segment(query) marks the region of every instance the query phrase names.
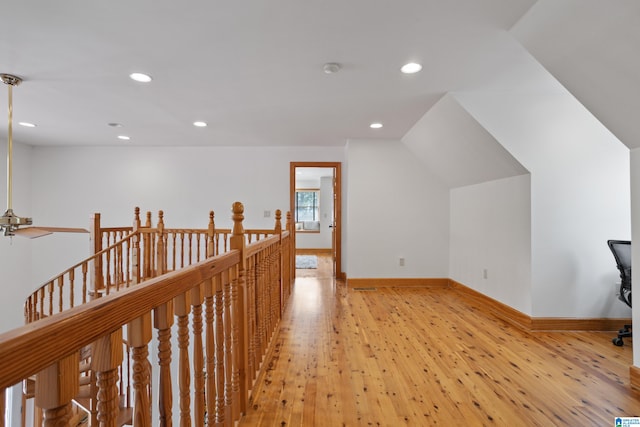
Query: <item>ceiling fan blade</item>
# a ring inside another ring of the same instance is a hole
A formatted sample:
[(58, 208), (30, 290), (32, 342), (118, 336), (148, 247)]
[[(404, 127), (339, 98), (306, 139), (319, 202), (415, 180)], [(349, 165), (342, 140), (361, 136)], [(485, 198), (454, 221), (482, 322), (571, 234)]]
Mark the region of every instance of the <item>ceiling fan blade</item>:
[(13, 231), (14, 236), (24, 237), (32, 239), (48, 235), (54, 233), (51, 231), (46, 231), (36, 227), (28, 227), (24, 228), (20, 228)]
[(50, 232), (64, 232), (83, 233), (88, 233), (90, 232), (86, 229), (82, 228), (62, 227), (47, 227), (40, 226), (36, 227), (30, 227), (33, 228), (38, 228), (38, 229)]
[(20, 228), (14, 231), (14, 234), (17, 236), (26, 237), (32, 239), (48, 235), (57, 232), (89, 233), (89, 231), (83, 228), (56, 227), (26, 227), (24, 228)]

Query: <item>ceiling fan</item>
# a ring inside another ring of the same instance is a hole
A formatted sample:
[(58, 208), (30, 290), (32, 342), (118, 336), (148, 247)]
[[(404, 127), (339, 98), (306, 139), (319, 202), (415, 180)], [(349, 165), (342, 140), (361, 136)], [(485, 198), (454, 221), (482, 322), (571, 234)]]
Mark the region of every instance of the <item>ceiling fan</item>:
[(23, 80), (19, 77), (12, 75), (2, 73), (0, 78), (8, 87), (8, 131), (7, 154), (7, 209), (2, 217), (0, 217), (0, 228), (5, 236), (12, 236), (16, 235), (31, 238), (36, 238), (51, 234), (54, 232), (65, 232), (88, 233), (88, 230), (81, 228), (47, 227), (19, 227), (32, 224), (32, 218), (22, 217), (17, 216), (13, 211), (12, 206), (12, 189), (13, 185), (12, 176), (13, 139), (12, 141), (13, 104), (12, 100), (13, 96), (13, 87), (19, 85)]

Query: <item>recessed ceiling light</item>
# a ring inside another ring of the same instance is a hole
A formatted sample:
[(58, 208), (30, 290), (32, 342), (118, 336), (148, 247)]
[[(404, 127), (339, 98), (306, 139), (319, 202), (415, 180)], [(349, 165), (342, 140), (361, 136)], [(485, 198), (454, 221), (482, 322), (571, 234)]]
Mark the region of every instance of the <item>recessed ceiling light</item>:
[(420, 64), (411, 62), (406, 64), (402, 66), (401, 71), (402, 73), (409, 74), (417, 73), (417, 72), (421, 71), (422, 67), (422, 65)]
[(33, 128), (37, 126), (36, 125), (32, 123), (26, 122), (19, 122), (18, 124), (22, 126), (27, 127)]
[(116, 138), (123, 140), (129, 140), (132, 139), (128, 136), (124, 135), (120, 135)]
[(197, 127), (206, 127), (207, 125), (207, 123), (202, 121), (197, 121), (193, 122), (193, 125)]
[(371, 123), (370, 126), (370, 128), (374, 129), (378, 129), (383, 127), (382, 123)]
[(143, 73), (132, 73), (128, 76), (132, 79), (138, 82), (141, 82), (146, 83), (151, 81), (152, 80), (151, 76), (148, 75)]

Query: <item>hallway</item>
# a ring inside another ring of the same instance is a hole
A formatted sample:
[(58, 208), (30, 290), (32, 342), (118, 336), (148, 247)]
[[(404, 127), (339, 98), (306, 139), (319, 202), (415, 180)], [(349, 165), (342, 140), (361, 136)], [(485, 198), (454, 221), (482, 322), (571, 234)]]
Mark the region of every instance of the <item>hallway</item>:
[(381, 288), (373, 290), (351, 290), (329, 278), (299, 277), (272, 349), (266, 356), (267, 371), (256, 382), (253, 396), (241, 426), (410, 426), (451, 425), (459, 422), (465, 425), (530, 426), (568, 425), (612, 425), (614, 416), (640, 416), (640, 394), (629, 389), (629, 367), (632, 363), (631, 342), (620, 348), (611, 344), (612, 333), (527, 333), (485, 313), (481, 307), (449, 289), (406, 288)]

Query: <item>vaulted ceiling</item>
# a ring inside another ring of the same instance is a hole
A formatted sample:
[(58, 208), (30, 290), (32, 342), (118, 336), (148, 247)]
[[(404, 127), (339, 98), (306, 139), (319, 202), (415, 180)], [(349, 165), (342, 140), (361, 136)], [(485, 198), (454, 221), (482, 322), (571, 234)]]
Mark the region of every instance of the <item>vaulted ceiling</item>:
[[(0, 73), (16, 74), (25, 81), (14, 90), (14, 122), (31, 122), (36, 128), (14, 127), (15, 142), (39, 146), (73, 145), (202, 146), (339, 146), (354, 138), (402, 139), (446, 93), (482, 90), (553, 92), (564, 86), (630, 147), (640, 146), (640, 128), (636, 125), (640, 95), (639, 87), (640, 3), (635, 0), (598, 1), (594, 0), (410, 0), (393, 3), (387, 0), (259, 1), (126, 1), (94, 2), (67, 0), (54, 2), (16, 2), (3, 10), (0, 26)], [(522, 61), (523, 47), (554, 77), (538, 72)], [(410, 75), (401, 74), (400, 67), (410, 61), (422, 63), (422, 72)], [(128, 78), (131, 72), (148, 73), (154, 80), (140, 84)], [(330, 74), (323, 72), (324, 63), (339, 62), (340, 71)], [(193, 121), (205, 121), (208, 127), (196, 128)], [(383, 123), (382, 129), (370, 129), (372, 122)], [(3, 86), (0, 98), (4, 104), (7, 92)], [(2, 141), (8, 125), (2, 119)], [(117, 139), (125, 134), (130, 140)]]

